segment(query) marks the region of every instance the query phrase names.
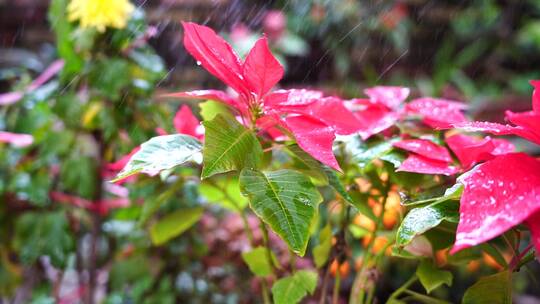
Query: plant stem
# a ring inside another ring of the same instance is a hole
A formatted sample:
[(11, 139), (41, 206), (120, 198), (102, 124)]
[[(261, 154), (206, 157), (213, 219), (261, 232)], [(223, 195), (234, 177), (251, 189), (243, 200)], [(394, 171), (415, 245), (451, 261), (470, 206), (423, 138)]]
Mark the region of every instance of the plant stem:
[(336, 271), (336, 275), (333, 290), (332, 300), (332, 304), (338, 304), (339, 300), (339, 295), (341, 280), (340, 268), (339, 265), (337, 270)]
[[(269, 246), (269, 240), (268, 231), (264, 222), (261, 219), (260, 223), (260, 227), (263, 235), (263, 244), (266, 250), (266, 254), (267, 260), (272, 270), (272, 273), (275, 274), (275, 268), (274, 261), (271, 254), (271, 250)], [(266, 280), (263, 277), (262, 285), (263, 299), (265, 304), (271, 304), (269, 292)]]
[(413, 284), (417, 281), (418, 278), (417, 278), (416, 274), (412, 274), (414, 275), (400, 287), (391, 294), (387, 302), (390, 302), (390, 300), (394, 300), (406, 290)]
[(362, 265), (358, 271), (355, 279), (353, 283), (352, 289), (349, 301), (349, 304), (359, 304), (364, 302), (366, 281), (368, 276), (366, 272), (371, 260), (373, 255), (372, 250), (377, 234), (381, 227), (385, 211), (386, 204), (388, 199), (388, 195), (390, 183), (388, 183), (385, 190), (382, 205), (381, 212), (377, 219), (375, 228), (372, 233), (370, 241), (364, 252)]

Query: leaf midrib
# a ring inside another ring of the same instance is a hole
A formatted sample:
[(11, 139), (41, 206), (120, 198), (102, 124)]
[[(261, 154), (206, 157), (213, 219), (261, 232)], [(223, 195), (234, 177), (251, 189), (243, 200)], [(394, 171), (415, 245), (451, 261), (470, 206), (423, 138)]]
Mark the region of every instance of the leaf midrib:
[(291, 234), (296, 244), (298, 244), (298, 238), (297, 240), (296, 235), (294, 232), (293, 225), (290, 219), (292, 216), (285, 207), (283, 202), (281, 200), (271, 182), (269, 178), (263, 173), (260, 174), (264, 177), (264, 178), (272, 191), (280, 206), (280, 207), (283, 211), (289, 227), (289, 229), (292, 233)]
[(244, 129), (238, 138), (234, 140), (231, 146), (227, 147), (223, 153), (221, 153), (215, 161), (213, 161), (209, 167), (205, 168), (204, 172), (206, 173), (203, 177), (210, 171), (211, 172), (216, 166), (231, 149), (235, 146), (247, 135), (249, 135), (250, 130)]

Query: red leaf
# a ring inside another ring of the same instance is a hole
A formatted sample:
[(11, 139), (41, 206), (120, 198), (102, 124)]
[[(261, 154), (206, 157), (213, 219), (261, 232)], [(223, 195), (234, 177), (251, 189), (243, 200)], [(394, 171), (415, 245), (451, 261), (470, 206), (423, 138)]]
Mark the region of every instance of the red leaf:
[(284, 112), (290, 113), (294, 113), (311, 116), (323, 122), (327, 125), (332, 127), (335, 130), (336, 134), (347, 135), (355, 133), (360, 129), (361, 125), (360, 121), (354, 116), (352, 112), (345, 107), (343, 101), (336, 97), (325, 97), (327, 98), (318, 99), (308, 105), (300, 106), (280, 107), (279, 109)]
[(527, 224), (531, 232), (531, 239), (536, 248), (536, 252), (537, 256), (540, 256), (540, 212), (536, 212), (527, 219)]
[(382, 86), (377, 86), (375, 87), (364, 89), (364, 93), (369, 97), (371, 102), (375, 104), (380, 104), (384, 105), (390, 109), (395, 109), (405, 101), (409, 95), (411, 89), (404, 87)]
[(411, 139), (409, 140), (402, 140), (393, 144), (394, 146), (407, 151), (412, 152), (430, 159), (449, 163), (453, 161), (447, 149), (432, 142), (432, 141), (421, 139)]
[(540, 114), (533, 111), (524, 112), (518, 113), (514, 113), (510, 111), (506, 111), (506, 118), (511, 122), (517, 126), (522, 128), (526, 131), (520, 134), (516, 134), (540, 145)]
[(266, 108), (270, 110), (281, 109), (282, 107), (295, 106), (303, 106), (308, 105), (314, 102), (318, 99), (323, 98), (323, 93), (319, 91), (310, 90), (302, 89), (292, 89), (288, 90), (278, 90), (273, 92), (267, 96), (264, 100), (264, 104)]
[(406, 111), (407, 113), (420, 116), (425, 124), (433, 128), (448, 128), (453, 124), (465, 122), (468, 121), (462, 112), (462, 110), (466, 109), (466, 104), (448, 100), (426, 97), (413, 100), (413, 101), (406, 105)]
[(515, 148), (511, 143), (505, 140), (497, 139), (492, 139), (489, 137), (482, 139), (470, 136), (460, 134), (456, 134), (446, 139), (447, 144), (461, 162), (463, 168), (468, 169), (480, 162), (489, 160), (493, 158), (497, 155), (514, 152)]
[(333, 128), (316, 119), (309, 116), (301, 115), (296, 116), (289, 116), (283, 119), (283, 126), (293, 134), (299, 146), (306, 152), (321, 162), (339, 171), (341, 171), (340, 167), (333, 153), (333, 144), (335, 137)]
[(540, 161), (523, 153), (512, 153), (497, 157), (485, 163), (478, 166), (467, 174), (463, 175), (460, 181), (464, 184), (464, 188), (460, 204), (460, 220), (457, 230), (455, 243), (451, 252), (454, 253), (462, 249), (480, 244), (502, 234), (511, 228), (523, 222), (540, 209)]
[(536, 113), (540, 113), (540, 80), (531, 80), (530, 82), (534, 87), (534, 89), (532, 95), (532, 103), (533, 109)]
[(510, 134), (519, 136), (536, 143), (540, 145), (540, 137), (536, 134), (531, 131), (520, 126), (516, 126), (506, 125), (496, 123), (488, 122), (477, 122), (468, 122), (453, 124), (453, 127), (468, 132), (483, 132), (498, 135), (510, 135)]
[(121, 171), (127, 164), (133, 155), (139, 151), (141, 146), (137, 146), (129, 152), (129, 154), (123, 156), (118, 160), (115, 162), (106, 164), (106, 169), (117, 172)]
[[(384, 131), (393, 126), (397, 122), (399, 118), (399, 114), (390, 110), (384, 106), (380, 105), (364, 104), (363, 109), (354, 112), (355, 116), (360, 123), (359, 133), (361, 137), (365, 140), (373, 135)], [(353, 100), (354, 103), (360, 103), (360, 100)]]
[(34, 139), (32, 135), (24, 134), (20, 134), (8, 132), (0, 131), (0, 143), (8, 143), (14, 146), (15, 147), (23, 148), (24, 147), (30, 146), (33, 142)]
[(199, 121), (193, 114), (191, 110), (188, 105), (183, 105), (180, 109), (176, 114), (173, 120), (173, 124), (178, 134), (183, 134), (190, 135), (199, 139), (202, 139), (204, 136), (204, 132), (202, 127)]
[(266, 37), (263, 37), (258, 40), (250, 51), (245, 60), (243, 67), (243, 74), (251, 91), (261, 98), (273, 88), (279, 81), (283, 77), (284, 71), (283, 67), (281, 65), (273, 55), (269, 49)]
[(184, 30), (184, 45), (188, 52), (209, 72), (239, 93), (249, 96), (249, 91), (244, 80), (242, 66), (240, 60), (232, 48), (224, 39), (219, 36), (210, 28), (190, 22), (182, 22)]
[(193, 91), (172, 93), (163, 95), (163, 97), (182, 98), (188, 98), (204, 100), (209, 100), (207, 99), (218, 101), (237, 108), (238, 101), (226, 93), (226, 92), (218, 90), (195, 90)]
[(440, 174), (449, 176), (457, 173), (460, 171), (455, 167), (450, 165), (446, 162), (438, 161), (427, 158), (420, 155), (410, 154), (407, 158), (396, 171), (401, 171), (417, 173), (426, 174)]

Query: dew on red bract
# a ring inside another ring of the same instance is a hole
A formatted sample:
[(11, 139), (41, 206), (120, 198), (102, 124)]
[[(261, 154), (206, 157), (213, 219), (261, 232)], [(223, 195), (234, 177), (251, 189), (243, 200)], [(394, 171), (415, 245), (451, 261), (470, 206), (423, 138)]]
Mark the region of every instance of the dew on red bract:
[(448, 163), (452, 161), (452, 159), (447, 149), (428, 140), (420, 139), (411, 139), (409, 140), (402, 140), (393, 144), (394, 146), (407, 151), (412, 152), (427, 158)]
[(414, 173), (429, 174), (437, 174), (450, 176), (458, 173), (460, 171), (455, 166), (451, 166), (448, 162), (439, 161), (424, 157), (420, 155), (414, 154), (410, 154), (404, 162), (400, 166), (396, 171), (410, 172)]
[(512, 153), (499, 156), (477, 167), (460, 178), (460, 182), (464, 184), (464, 188), (460, 205), (460, 220), (457, 230), (455, 243), (452, 252), (456, 252), (462, 249), (482, 243), (502, 234), (506, 231), (528, 219), (531, 215), (540, 210), (540, 161), (523, 153)]

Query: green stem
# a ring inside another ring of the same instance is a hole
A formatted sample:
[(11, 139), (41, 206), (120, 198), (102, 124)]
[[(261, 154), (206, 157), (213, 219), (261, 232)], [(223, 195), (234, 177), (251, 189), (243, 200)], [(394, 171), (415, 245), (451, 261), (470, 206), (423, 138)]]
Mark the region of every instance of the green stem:
[(332, 304), (338, 304), (339, 300), (339, 293), (340, 289), (341, 279), (340, 269), (339, 269), (341, 265), (338, 264), (338, 268), (336, 271), (336, 275), (333, 290), (332, 300)]
[(391, 294), (387, 302), (389, 302), (392, 300), (396, 300), (398, 296), (399, 296), (404, 292), (413, 284), (417, 281), (418, 278), (417, 277), (415, 273), (413, 276), (400, 287)]
[(382, 204), (381, 212), (377, 219), (375, 228), (372, 233), (370, 241), (364, 252), (362, 265), (358, 271), (355, 280), (354, 279), (351, 295), (349, 300), (349, 304), (359, 304), (364, 302), (365, 292), (365, 287), (366, 281), (368, 277), (366, 272), (367, 270), (367, 265), (369, 265), (373, 255), (372, 250), (377, 234), (380, 229), (382, 225), (382, 221), (384, 216), (386, 204), (388, 199), (388, 195), (390, 183), (386, 187), (384, 194), (384, 198)]

